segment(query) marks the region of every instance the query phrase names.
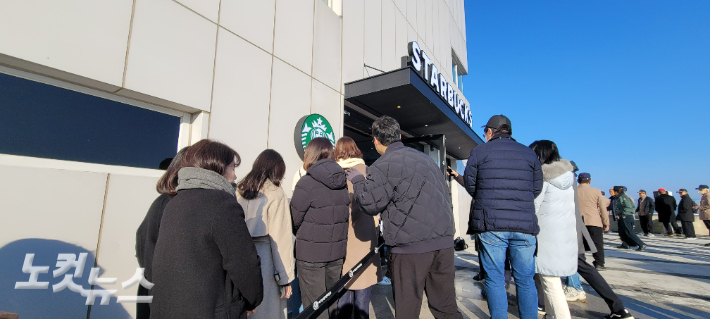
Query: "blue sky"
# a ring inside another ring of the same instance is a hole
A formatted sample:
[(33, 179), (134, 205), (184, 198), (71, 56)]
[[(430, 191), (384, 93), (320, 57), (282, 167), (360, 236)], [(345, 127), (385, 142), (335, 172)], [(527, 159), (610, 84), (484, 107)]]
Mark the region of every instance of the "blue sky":
[(700, 184), (710, 184), (710, 44), (710, 1), (645, 1), (637, 0), (615, 1), (497, 1), (467, 0), (465, 4), (469, 75), (464, 76), (464, 92), (471, 105), (475, 129), (481, 127), (491, 115), (504, 114), (511, 119), (515, 138), (526, 146), (538, 139), (552, 140), (559, 146), (562, 157), (575, 161), (583, 172), (592, 173), (592, 186), (605, 190), (615, 185), (627, 186), (632, 196), (641, 188), (649, 192), (662, 187), (674, 192), (685, 187), (694, 199), (700, 199), (695, 189)]

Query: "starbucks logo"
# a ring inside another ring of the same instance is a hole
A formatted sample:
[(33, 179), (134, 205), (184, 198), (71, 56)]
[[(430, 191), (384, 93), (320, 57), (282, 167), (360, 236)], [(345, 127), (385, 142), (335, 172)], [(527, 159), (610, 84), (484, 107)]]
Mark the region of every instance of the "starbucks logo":
[(303, 158), (303, 153), (305, 148), (310, 141), (316, 138), (322, 137), (327, 138), (334, 146), (336, 142), (333, 130), (326, 118), (319, 114), (311, 114), (302, 118), (297, 124), (294, 136), (294, 143), (295, 141), (297, 151), (300, 157)]

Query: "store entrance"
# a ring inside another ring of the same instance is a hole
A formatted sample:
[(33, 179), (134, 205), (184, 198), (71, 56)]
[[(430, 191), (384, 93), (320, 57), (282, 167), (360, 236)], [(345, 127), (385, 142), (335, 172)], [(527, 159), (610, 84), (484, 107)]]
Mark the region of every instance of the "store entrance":
[[(346, 106), (344, 116), (344, 136), (352, 137), (363, 154), (363, 159), (368, 166), (375, 162), (380, 156), (375, 149), (371, 132), (372, 123), (374, 122), (374, 118), (358, 111), (350, 107)], [(446, 138), (444, 134), (438, 134), (422, 136), (413, 136), (406, 132), (406, 128), (402, 128), (402, 141), (404, 145), (418, 150), (428, 155), (441, 169), (444, 175), (449, 162), (446, 156)]]

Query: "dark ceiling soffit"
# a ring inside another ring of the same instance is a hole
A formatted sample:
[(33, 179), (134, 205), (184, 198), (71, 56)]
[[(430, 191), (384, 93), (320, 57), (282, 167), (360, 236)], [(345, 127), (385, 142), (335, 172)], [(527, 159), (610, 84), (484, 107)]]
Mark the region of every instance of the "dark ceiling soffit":
[(412, 85), (442, 112), (470, 138), (478, 145), (485, 143), (478, 135), (459, 118), (438, 93), (433, 90), (417, 73), (415, 70), (409, 67), (396, 70), (356, 81), (345, 83), (345, 98), (346, 100), (360, 96), (390, 89), (406, 85)]

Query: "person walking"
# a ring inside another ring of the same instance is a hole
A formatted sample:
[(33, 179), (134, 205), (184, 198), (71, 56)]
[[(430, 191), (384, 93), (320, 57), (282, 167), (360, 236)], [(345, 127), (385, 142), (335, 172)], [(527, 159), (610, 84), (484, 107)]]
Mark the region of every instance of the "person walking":
[[(699, 211), (699, 217), (703, 222), (707, 229), (710, 230), (710, 199), (708, 193), (709, 193), (709, 189), (708, 185), (701, 185), (696, 189), (700, 195), (702, 195), (699, 207), (698, 205), (693, 208)], [(710, 243), (704, 245), (706, 246), (710, 246)]]
[[(178, 171), (182, 168), (181, 161), (183, 155), (188, 147), (183, 147), (168, 164), (165, 172), (157, 182), (156, 189), (160, 195), (153, 201), (144, 219), (136, 232), (136, 255), (139, 267), (144, 269), (144, 277), (150, 282), (152, 282), (152, 266), (155, 247), (159, 234), (160, 224), (165, 208), (172, 197), (178, 184)], [(150, 318), (150, 304), (144, 303), (137, 303), (136, 319), (146, 319)], [(152, 296), (151, 291), (139, 284), (137, 296)]]
[(540, 161), (533, 150), (519, 143), (512, 138), (512, 126), (510, 120), (501, 114), (490, 118), (484, 128), (486, 143), (473, 149), (467, 162), (464, 178), (467, 191), (475, 200), (470, 215), (467, 234), (478, 234), (481, 241), (481, 257), (485, 272), (485, 290), (488, 301), (488, 308), (493, 319), (507, 318), (508, 301), (505, 287), (504, 268), (506, 256), (510, 257), (516, 288), (520, 319), (537, 318), (538, 299), (534, 281), (536, 238), (540, 230), (535, 212), (534, 200), (543, 190), (543, 174)]
[[(348, 181), (348, 191), (351, 199), (348, 229), (347, 251), (343, 267), (343, 276), (371, 251), (377, 247), (378, 239), (378, 219), (363, 212), (361, 207), (352, 200), (354, 193), (352, 182)], [(380, 258), (374, 257), (362, 266), (365, 270), (356, 278), (352, 279), (345, 287), (346, 292), (339, 298), (337, 319), (369, 319), (369, 308), (372, 290), (372, 286), (378, 283), (382, 278)], [(363, 155), (352, 138), (348, 137), (342, 137), (336, 143), (334, 157), (337, 163), (344, 169), (354, 169), (365, 176), (367, 168), (363, 159)]]
[(647, 246), (639, 238), (633, 230), (635, 219), (634, 220), (635, 208), (634, 201), (631, 197), (627, 195), (622, 186), (615, 186), (613, 190), (614, 190), (616, 201), (615, 205), (615, 210), (618, 215), (618, 226), (619, 234), (622, 244), (616, 248), (627, 249), (634, 246), (638, 246), (637, 251), (643, 251)]
[(592, 242), (585, 242), (587, 246), (595, 245), (597, 252), (593, 254), (594, 259), (593, 266), (599, 270), (605, 270), (604, 242), (603, 233), (609, 230), (610, 226), (609, 214), (607, 210), (607, 200), (599, 189), (590, 186), (591, 182), (591, 175), (588, 173), (582, 173), (577, 177), (579, 182), (577, 195), (582, 218), (591, 238)]
[(423, 295), (426, 291), (430, 311), (437, 318), (463, 319), (456, 303), (454, 253), (454, 236), (455, 228), (449, 187), (438, 165), (422, 152), (405, 146), (401, 141), (400, 124), (392, 117), (382, 116), (372, 123), (372, 134), (375, 147), (380, 156), (367, 170), (367, 178), (355, 168), (348, 169), (348, 179), (353, 183), (354, 197), (367, 215), (382, 215), (385, 244), (390, 247), (388, 254), (388, 270), (391, 280), (395, 306), (395, 317), (399, 319), (419, 318)]
[(160, 225), (160, 230), (153, 258), (153, 300), (151, 306), (151, 318), (239, 318), (244, 319), (260, 305), (263, 297), (263, 287), (260, 260), (246, 224), (244, 212), (236, 198), (236, 190), (233, 183), (236, 178), (234, 170), (241, 163), (238, 153), (226, 145), (205, 138), (189, 147), (183, 156), (178, 174), (178, 183), (173, 197), (165, 208)]
[(645, 237), (654, 237), (653, 232), (653, 221), (652, 217), (655, 209), (655, 205), (654, 201), (650, 199), (647, 195), (645, 190), (641, 190), (637, 193), (639, 194), (638, 205), (636, 211), (639, 217), (641, 227)]
[(664, 227), (666, 231), (666, 236), (673, 237), (675, 232), (676, 235), (680, 235), (681, 231), (680, 227), (676, 224), (675, 213), (677, 206), (676, 199), (672, 196), (668, 195), (668, 193), (663, 187), (658, 189), (659, 194), (655, 200), (655, 206), (658, 213), (658, 218), (659, 222), (663, 223)]
[[(295, 256), (303, 304), (306, 308), (336, 283), (341, 277), (344, 258), (346, 254), (347, 244), (350, 198), (348, 191), (345, 171), (333, 159), (333, 146), (327, 138), (315, 138), (309, 142), (304, 151), (304, 167), (307, 173), (298, 182), (290, 204), (293, 223), (293, 232), (296, 237)], [(317, 318), (321, 319), (334, 318), (338, 303), (334, 301)]]
[(539, 160), (542, 164), (544, 183), (540, 195), (536, 197), (534, 203), (540, 231), (537, 237), (537, 256), (535, 263), (536, 281), (538, 285), (538, 291), (544, 291), (543, 296), (545, 308), (549, 317), (560, 319), (567, 319), (571, 317), (560, 277), (576, 275), (577, 265), (577, 237), (575, 211), (574, 172), (574, 167), (569, 161), (561, 158), (556, 144), (548, 139), (533, 142), (530, 147), (537, 155)]
[(281, 185), (286, 169), (285, 162), (279, 153), (271, 149), (267, 149), (258, 155), (253, 164), (252, 169), (237, 185), (237, 200), (244, 210), (246, 223), (261, 261), (261, 270), (264, 289), (264, 298), (259, 311), (248, 318), (253, 319), (287, 319), (287, 300), (291, 295), (292, 290), (289, 284), (294, 278), (295, 260), (293, 255), (292, 224), (288, 200)]
[(694, 217), (695, 209), (692, 207), (696, 206), (692, 199), (690, 197), (686, 189), (680, 189), (677, 193), (681, 196), (681, 200), (678, 206), (678, 218), (681, 222), (682, 230), (687, 240), (697, 240), (694, 227)]

